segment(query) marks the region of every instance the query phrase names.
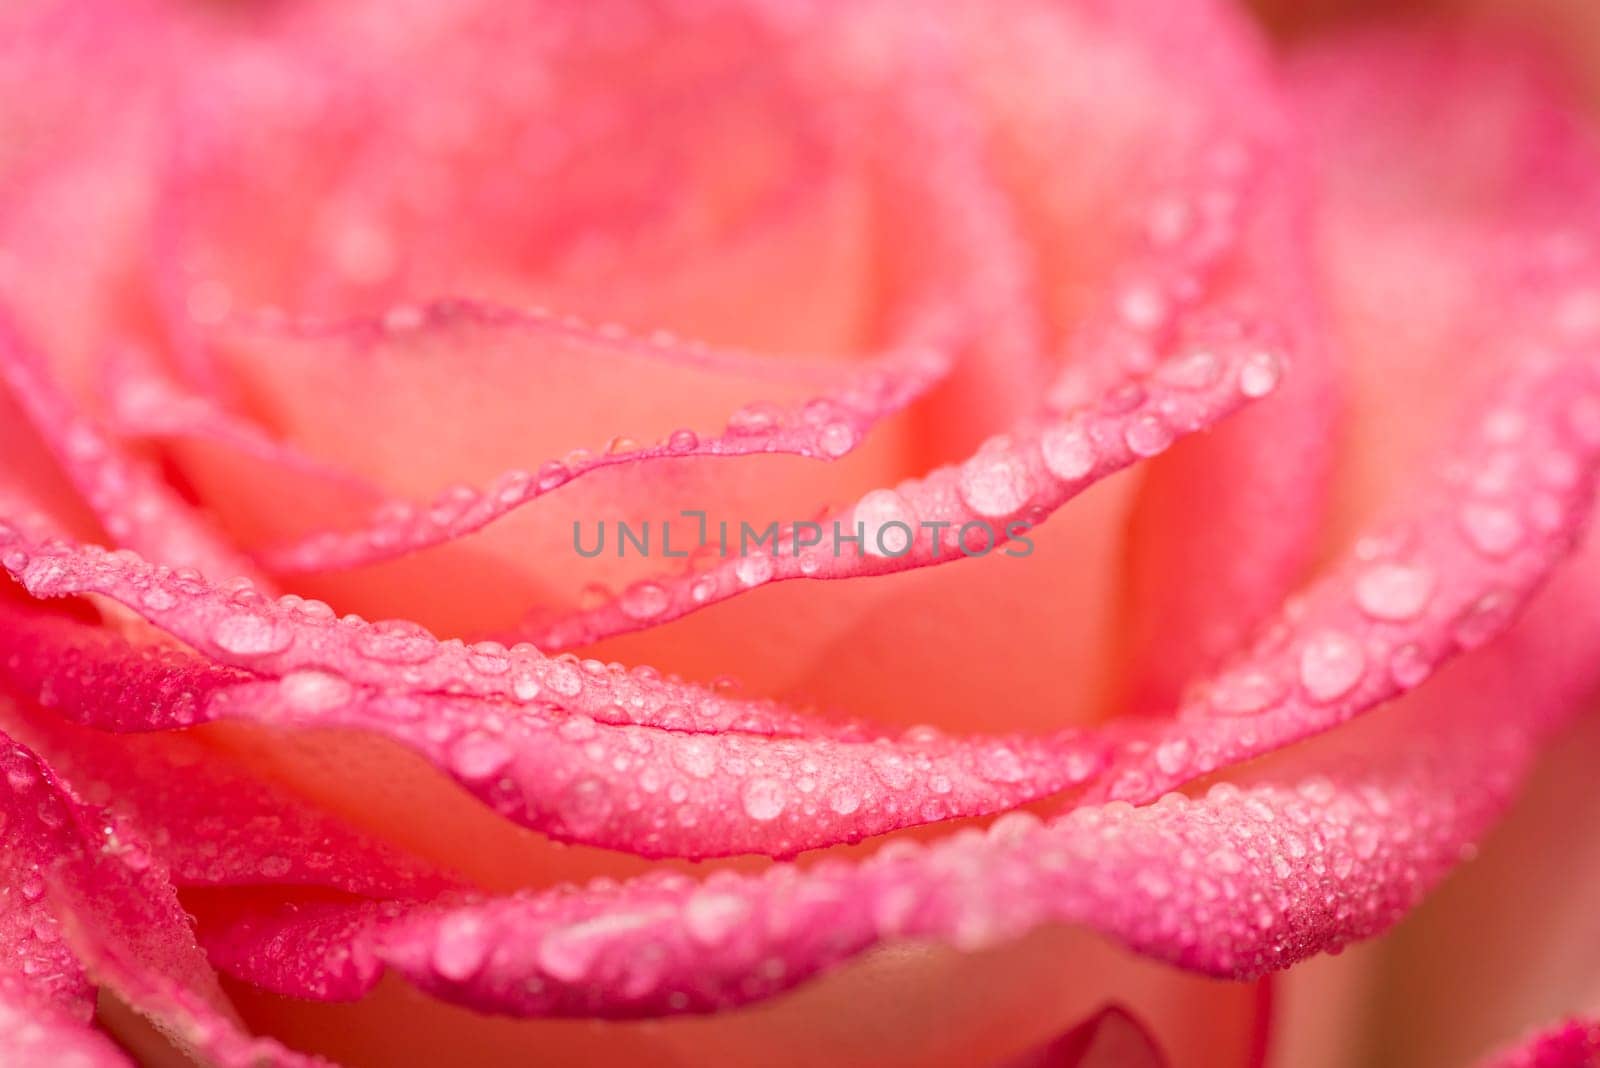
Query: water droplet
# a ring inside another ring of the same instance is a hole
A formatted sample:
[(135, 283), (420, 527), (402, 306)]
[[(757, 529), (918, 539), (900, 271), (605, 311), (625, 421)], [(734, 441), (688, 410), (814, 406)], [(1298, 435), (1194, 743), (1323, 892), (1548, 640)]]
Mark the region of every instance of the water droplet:
[(486, 641), (473, 644), (468, 663), (474, 670), (486, 675), (500, 675), (509, 670), (510, 661), (504, 646), (497, 642)]
[(1464, 648), (1471, 649), (1480, 646), (1498, 634), (1510, 621), (1515, 606), (1510, 596), (1497, 590), (1481, 597), (1457, 620), (1454, 629), (1455, 638)]
[(285, 701), (296, 709), (312, 712), (320, 712), (343, 706), (351, 700), (354, 691), (352, 685), (345, 679), (337, 675), (313, 669), (291, 671), (279, 680), (279, 691)]
[(1193, 390), (1203, 389), (1216, 384), (1221, 377), (1222, 365), (1217, 356), (1210, 351), (1198, 350), (1169, 361), (1159, 369), (1157, 376), (1163, 382), (1182, 389)]
[(709, 778), (716, 770), (717, 756), (714, 744), (707, 739), (691, 736), (682, 740), (674, 752), (674, 760), (682, 770), (694, 778), (703, 779)]
[(1045, 466), (1054, 476), (1065, 481), (1074, 481), (1086, 476), (1093, 470), (1096, 458), (1093, 443), (1081, 419), (1071, 419), (1050, 425), (1041, 435), (1040, 444)]
[(557, 694), (568, 698), (577, 696), (582, 691), (582, 681), (579, 670), (570, 662), (563, 659), (550, 662), (545, 680), (551, 690)]
[(651, 581), (642, 581), (629, 586), (623, 593), (620, 604), (624, 614), (635, 620), (643, 621), (655, 618), (667, 610), (670, 603), (670, 597), (667, 590), (659, 584)]
[(680, 453), (692, 452), (699, 444), (698, 436), (693, 430), (681, 429), (672, 433), (667, 440), (668, 449), (673, 452)]
[(839, 787), (831, 793), (828, 802), (830, 809), (840, 815), (850, 815), (860, 808), (860, 798), (854, 791), (847, 787)]
[(465, 735), (452, 747), (450, 757), (451, 765), (461, 777), (471, 781), (483, 781), (497, 776), (509, 766), (514, 755), (508, 746), (500, 739), (482, 732), (473, 732)]
[(779, 423), (779, 413), (769, 404), (753, 404), (738, 409), (731, 415), (727, 425), (730, 433), (741, 435), (751, 435), (767, 432)]
[(1138, 330), (1149, 331), (1157, 329), (1167, 320), (1168, 308), (1166, 300), (1153, 284), (1133, 284), (1124, 289), (1118, 300), (1118, 310), (1124, 322)]
[(773, 564), (771, 558), (764, 554), (742, 556), (734, 565), (734, 573), (739, 582), (748, 587), (757, 586), (770, 580), (773, 574)]
[(1319, 702), (1332, 701), (1346, 694), (1359, 682), (1365, 670), (1365, 656), (1358, 642), (1343, 633), (1329, 630), (1315, 634), (1301, 647), (1299, 668), (1301, 682), (1310, 698)]
[(365, 656), (388, 663), (413, 664), (428, 660), (438, 652), (438, 645), (430, 633), (416, 624), (397, 620), (374, 623), (370, 629), (360, 634), (356, 641), (356, 648)]
[(984, 750), (978, 757), (978, 773), (984, 778), (992, 782), (1003, 783), (1016, 783), (1025, 780), (1028, 774), (1021, 759), (1013, 749), (1003, 745), (996, 745)]
[(1356, 856), (1364, 860), (1369, 860), (1375, 856), (1381, 843), (1381, 838), (1379, 832), (1369, 824), (1361, 823), (1351, 828), (1350, 835), (1352, 846)]
[(263, 877), (270, 879), (278, 879), (288, 875), (292, 868), (292, 864), (290, 860), (282, 856), (276, 855), (269, 855), (261, 860), (258, 866), (258, 870)]
[(1240, 371), (1239, 386), (1240, 392), (1248, 398), (1257, 399), (1272, 393), (1277, 387), (1281, 378), (1282, 370), (1281, 361), (1272, 352), (1256, 352), (1246, 358)]
[(489, 946), (482, 920), (471, 912), (446, 915), (439, 925), (431, 957), (434, 970), (444, 978), (458, 982), (468, 980), (481, 969), (487, 958)]
[(540, 492), (548, 492), (567, 482), (572, 477), (570, 472), (562, 462), (552, 460), (545, 463), (539, 468), (537, 475), (537, 486)]
[(1395, 650), (1390, 659), (1390, 670), (1391, 676), (1397, 685), (1408, 690), (1418, 685), (1428, 677), (1431, 667), (1426, 652), (1417, 644), (1406, 644)]
[(863, 539), (862, 552), (877, 557), (897, 557), (905, 555), (914, 544), (917, 518), (909, 503), (895, 490), (879, 489), (865, 495), (854, 509), (854, 521), (860, 525)]
[(591, 835), (604, 826), (611, 813), (612, 803), (605, 785), (594, 779), (582, 778), (570, 785), (560, 798), (558, 808), (563, 822), (568, 832), (579, 837)]
[(697, 941), (708, 946), (720, 944), (742, 924), (750, 913), (750, 905), (738, 895), (702, 890), (691, 895), (685, 903), (683, 916), (686, 930)]
[(1129, 449), (1137, 456), (1148, 457), (1161, 453), (1172, 444), (1174, 436), (1172, 431), (1156, 414), (1147, 412), (1134, 417), (1125, 428), (1124, 439)]
[(1460, 514), (1462, 528), (1476, 549), (1487, 556), (1504, 557), (1519, 547), (1523, 539), (1523, 525), (1515, 512), (1500, 506), (1474, 502), (1465, 506)]
[(962, 498), (976, 514), (989, 518), (997, 518), (1014, 512), (1027, 502), (1032, 492), (1025, 469), (1019, 459), (1004, 448), (986, 448), (968, 461), (961, 468), (959, 487)]
[(842, 456), (849, 452), (855, 445), (855, 432), (849, 425), (842, 423), (832, 423), (822, 428), (818, 436), (818, 443), (821, 450), (825, 455), (835, 458)]
[(1178, 775), (1187, 769), (1189, 760), (1193, 752), (1192, 744), (1185, 739), (1178, 738), (1166, 741), (1157, 746), (1153, 754), (1156, 765), (1165, 775)]
[(1422, 612), (1433, 592), (1435, 583), (1433, 574), (1425, 567), (1389, 562), (1374, 565), (1363, 572), (1355, 583), (1355, 596), (1358, 606), (1372, 618), (1388, 621), (1403, 621), (1412, 619)]
[(1218, 714), (1226, 716), (1241, 716), (1254, 715), (1275, 704), (1283, 694), (1283, 686), (1270, 675), (1261, 671), (1248, 669), (1224, 676), (1213, 687), (1210, 694), (1210, 703)]
[(261, 656), (280, 652), (289, 647), (293, 639), (292, 631), (273, 620), (250, 614), (240, 614), (224, 618), (216, 626), (212, 634), (214, 643), (224, 651), (244, 656)]
[(152, 611), (160, 612), (169, 610), (177, 605), (178, 597), (161, 585), (151, 585), (141, 593), (140, 602), (143, 607)]
[(594, 931), (582, 924), (552, 930), (541, 940), (537, 953), (538, 965), (549, 975), (564, 982), (573, 983), (583, 979), (593, 967), (604, 943)]
[(531, 671), (519, 671), (512, 683), (512, 693), (515, 699), (521, 702), (530, 702), (536, 698), (541, 689), (539, 681)]
[(914, 781), (914, 772), (905, 757), (897, 753), (884, 753), (873, 756), (869, 763), (876, 774), (889, 788), (898, 790), (907, 788)]
[(786, 797), (783, 785), (778, 781), (767, 778), (759, 778), (748, 782), (741, 791), (741, 800), (745, 811), (751, 819), (764, 822), (776, 819), (784, 810), (786, 803)]

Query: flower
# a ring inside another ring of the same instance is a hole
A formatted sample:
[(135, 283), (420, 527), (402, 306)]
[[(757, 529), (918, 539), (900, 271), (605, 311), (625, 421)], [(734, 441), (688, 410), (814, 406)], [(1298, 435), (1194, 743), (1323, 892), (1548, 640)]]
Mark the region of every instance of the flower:
[[(1600, 559), (1582, 537), (1600, 445), (1600, 191), (1588, 122), (1539, 58), (1466, 23), (1370, 25), (1270, 45), (1241, 12), (1212, 0), (1014, 0), (1006, 5), (243, 3), (144, 0), (104, 12), (42, 1), (2, 15), (0, 209), (0, 564), (16, 582), (0, 601), (7, 965), (0, 988), (8, 1063), (119, 1064), (182, 1049), (216, 1065), (437, 1062), (522, 1057), (736, 1063), (1066, 1064), (1261, 1063), (1272, 1022), (1271, 976), (1389, 929), (1476, 848), (1595, 684)], [(1529, 1056), (1589, 1056), (1599, 1041), (1583, 1021), (1549, 1033)]]

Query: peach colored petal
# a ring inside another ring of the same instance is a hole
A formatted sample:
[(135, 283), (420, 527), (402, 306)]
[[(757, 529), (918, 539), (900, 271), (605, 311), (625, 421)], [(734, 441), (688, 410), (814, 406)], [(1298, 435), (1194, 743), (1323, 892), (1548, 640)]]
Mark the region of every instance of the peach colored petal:
[[(560, 838), (626, 849), (645, 855), (703, 856), (748, 852), (786, 855), (924, 822), (996, 812), (1077, 785), (1097, 770), (1101, 743), (1066, 731), (1048, 739), (905, 737), (896, 740), (819, 736), (774, 737), (735, 730), (709, 732), (597, 722), (588, 717), (437, 694), (398, 694), (319, 668), (298, 668), (269, 681), (157, 647), (137, 649), (101, 628), (12, 613), (6, 642), (17, 654), (8, 673), (14, 687), (49, 695), (50, 705), (77, 722), (112, 730), (150, 730), (239, 717), (286, 727), (359, 728), (413, 748), (502, 815)], [(210, 629), (210, 643), (235, 656), (254, 648), (270, 654), (281, 636), (296, 640), (293, 624), (248, 612), (226, 616)]]

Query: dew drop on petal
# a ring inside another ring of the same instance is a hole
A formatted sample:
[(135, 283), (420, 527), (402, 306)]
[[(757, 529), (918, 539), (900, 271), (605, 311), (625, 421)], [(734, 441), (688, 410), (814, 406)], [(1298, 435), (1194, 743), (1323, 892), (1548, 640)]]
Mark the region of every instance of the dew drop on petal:
[(486, 733), (475, 732), (462, 736), (451, 749), (450, 764), (460, 776), (471, 781), (480, 781), (490, 779), (504, 771), (513, 759), (513, 753), (502, 740)]
[(716, 771), (717, 761), (716, 750), (711, 742), (701, 737), (691, 736), (684, 739), (674, 751), (674, 760), (683, 771), (697, 779), (708, 779)]
[(620, 603), (623, 613), (632, 619), (639, 621), (649, 620), (661, 615), (669, 606), (670, 598), (666, 589), (656, 582), (642, 581), (629, 586), (623, 593)]
[(691, 895), (685, 903), (683, 913), (685, 928), (691, 937), (702, 944), (710, 946), (720, 944), (742, 924), (750, 912), (750, 907), (744, 899), (736, 895), (706, 890), (701, 890)]
[(1460, 516), (1462, 528), (1475, 548), (1486, 556), (1503, 557), (1517, 549), (1522, 544), (1524, 533), (1522, 523), (1516, 513), (1506, 507), (1474, 502), (1463, 507)]
[(533, 701), (538, 695), (541, 688), (538, 679), (530, 672), (523, 671), (518, 673), (512, 681), (512, 693), (515, 699), (524, 703)]
[(1149, 457), (1159, 454), (1171, 445), (1174, 437), (1172, 430), (1154, 413), (1146, 412), (1134, 417), (1128, 424), (1124, 432), (1124, 439), (1130, 451), (1141, 457)]
[(1157, 288), (1148, 284), (1133, 284), (1124, 289), (1118, 300), (1118, 309), (1125, 323), (1139, 330), (1151, 331), (1161, 326), (1168, 316), (1167, 302)]
[(578, 670), (572, 663), (564, 660), (557, 660), (550, 664), (546, 681), (553, 692), (564, 697), (574, 697), (582, 691), (582, 680)]
[(1198, 350), (1167, 362), (1158, 372), (1158, 377), (1164, 382), (1179, 388), (1192, 390), (1203, 389), (1214, 385), (1221, 377), (1221, 363), (1214, 353), (1204, 350)]
[(438, 645), (432, 635), (419, 626), (404, 621), (392, 620), (373, 624), (371, 629), (357, 637), (356, 647), (363, 655), (382, 662), (398, 664), (413, 664), (428, 660), (438, 652)]
[(1216, 683), (1210, 694), (1211, 707), (1221, 716), (1246, 716), (1258, 713), (1275, 704), (1283, 695), (1283, 686), (1269, 674), (1255, 670), (1243, 670), (1225, 676)]
[(543, 937), (537, 951), (537, 960), (542, 970), (559, 980), (570, 983), (582, 980), (593, 967), (601, 945), (599, 940), (578, 926), (555, 929)]
[(1331, 630), (1316, 633), (1301, 647), (1299, 669), (1301, 682), (1310, 698), (1319, 702), (1332, 701), (1349, 692), (1359, 681), (1365, 670), (1365, 657), (1360, 644), (1346, 634)]
[(220, 621), (213, 630), (212, 638), (216, 645), (224, 651), (244, 656), (261, 656), (284, 651), (291, 643), (293, 635), (291, 631), (272, 620), (252, 614), (240, 614), (227, 617)]
[(542, 492), (548, 492), (567, 482), (571, 477), (571, 473), (565, 465), (558, 461), (548, 461), (539, 468), (537, 476), (537, 487)]
[(1408, 690), (1418, 685), (1428, 677), (1431, 667), (1426, 652), (1416, 644), (1406, 644), (1395, 650), (1391, 657), (1389, 665), (1391, 676), (1397, 685)]
[(1435, 582), (1433, 574), (1425, 567), (1384, 561), (1369, 567), (1358, 578), (1355, 585), (1355, 598), (1361, 610), (1376, 620), (1403, 621), (1413, 619), (1423, 611), (1433, 593)]
[(278, 855), (268, 855), (261, 860), (258, 866), (259, 873), (264, 877), (270, 880), (280, 879), (289, 874), (293, 867), (292, 863), (288, 858)]
[(917, 516), (907, 501), (895, 490), (879, 489), (865, 495), (854, 509), (854, 520), (861, 528), (863, 552), (869, 555), (894, 557), (903, 555), (911, 548), (917, 527)]
[(1065, 481), (1072, 481), (1085, 477), (1093, 470), (1096, 456), (1093, 443), (1081, 420), (1071, 419), (1050, 425), (1041, 435), (1040, 444), (1045, 467), (1055, 476)]
[(143, 607), (152, 611), (160, 612), (169, 610), (177, 605), (178, 599), (172, 592), (159, 585), (152, 585), (141, 593), (140, 602)]
[(1453, 633), (1458, 643), (1465, 648), (1472, 649), (1482, 645), (1497, 635), (1509, 623), (1514, 611), (1514, 604), (1509, 595), (1499, 591), (1493, 591), (1480, 598), (1459, 617), (1454, 626)]
[(1281, 378), (1282, 370), (1281, 362), (1276, 355), (1269, 352), (1257, 352), (1246, 358), (1240, 371), (1239, 390), (1244, 396), (1254, 399), (1263, 397), (1273, 392), (1277, 387)]
[(846, 423), (832, 423), (822, 428), (818, 436), (818, 443), (822, 452), (829, 457), (838, 458), (849, 452), (855, 446), (855, 431)]
[(582, 778), (570, 785), (560, 798), (558, 807), (563, 822), (570, 833), (580, 836), (592, 834), (604, 826), (611, 813), (612, 806), (611, 799), (604, 784), (594, 779)]
[(469, 664), (474, 670), (486, 675), (497, 675), (505, 673), (510, 668), (510, 661), (504, 646), (491, 640), (473, 644), (469, 657)]
[(473, 914), (454, 914), (446, 917), (438, 927), (431, 957), (434, 970), (444, 978), (459, 982), (469, 979), (481, 969), (488, 955), (489, 943), (481, 920)]
[(986, 449), (967, 461), (960, 471), (959, 490), (962, 498), (976, 514), (989, 518), (998, 518), (1014, 512), (1027, 502), (1032, 493), (1025, 470), (1018, 459), (1003, 449)]
[(771, 558), (764, 554), (742, 556), (734, 565), (734, 574), (740, 583), (748, 587), (756, 586), (771, 580), (773, 573), (773, 564)]
[(785, 808), (787, 801), (783, 785), (778, 781), (768, 778), (758, 778), (747, 783), (741, 791), (741, 800), (744, 810), (751, 819), (764, 822), (776, 819)]
[(1175, 738), (1162, 743), (1156, 747), (1153, 756), (1157, 767), (1166, 775), (1178, 775), (1186, 769), (1193, 752), (1192, 744), (1185, 739)]
[(343, 677), (315, 669), (291, 671), (279, 680), (279, 691), (285, 701), (296, 709), (314, 712), (324, 711), (342, 706), (350, 700), (354, 692), (351, 684)]

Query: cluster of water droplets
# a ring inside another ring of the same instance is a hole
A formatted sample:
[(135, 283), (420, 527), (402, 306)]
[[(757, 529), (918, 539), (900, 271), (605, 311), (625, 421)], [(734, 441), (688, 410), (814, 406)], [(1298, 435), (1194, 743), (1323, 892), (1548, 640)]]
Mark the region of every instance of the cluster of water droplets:
[(1141, 802), (1182, 782), (1325, 729), (1421, 684), (1450, 656), (1485, 644), (1505, 630), (1545, 574), (1569, 550), (1577, 517), (1587, 499), (1600, 446), (1600, 418), (1593, 367), (1581, 359), (1524, 363), (1515, 378), (1501, 384), (1496, 400), (1455, 446), (1429, 489), (1411, 494), (1397, 518), (1359, 538), (1330, 574), (1291, 601), (1248, 652), (1198, 687), (1185, 701), (1177, 720), (1154, 740), (1134, 740), (1102, 789), (1108, 795)]

